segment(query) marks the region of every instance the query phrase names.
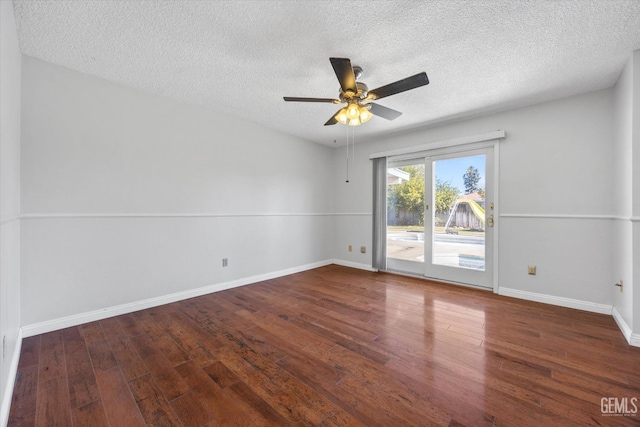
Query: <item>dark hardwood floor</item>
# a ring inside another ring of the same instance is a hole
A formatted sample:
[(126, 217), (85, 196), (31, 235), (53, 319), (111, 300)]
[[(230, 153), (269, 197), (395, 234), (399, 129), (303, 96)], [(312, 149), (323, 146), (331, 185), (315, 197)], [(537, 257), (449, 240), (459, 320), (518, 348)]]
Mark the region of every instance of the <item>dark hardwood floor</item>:
[(366, 272), (335, 265), (24, 339), (9, 421), (10, 426), (216, 426), (292, 425), (389, 426), (545, 426), (640, 425), (640, 413), (633, 416), (602, 416), (601, 398), (627, 399), (629, 411), (633, 409), (629, 398), (640, 398), (640, 349), (628, 346), (612, 317), (497, 296), (491, 293), (388, 274)]

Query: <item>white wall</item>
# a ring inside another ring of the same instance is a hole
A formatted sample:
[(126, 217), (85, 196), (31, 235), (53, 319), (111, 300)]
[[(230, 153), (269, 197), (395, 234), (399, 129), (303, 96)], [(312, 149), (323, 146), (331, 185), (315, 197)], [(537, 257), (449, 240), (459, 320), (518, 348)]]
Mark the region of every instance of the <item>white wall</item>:
[(629, 62), (633, 64), (633, 78), (632, 125), (632, 134), (631, 138), (632, 150), (632, 179), (633, 185), (632, 192), (633, 246), (633, 275), (631, 284), (633, 300), (633, 310), (634, 314), (633, 319), (632, 334), (633, 332), (632, 343), (637, 346), (640, 346), (640, 50), (635, 50), (631, 56)]
[[(368, 157), (370, 153), (414, 146), (501, 129), (507, 131), (507, 137), (500, 145), (500, 256), (499, 285), (504, 288), (571, 299), (591, 304), (612, 305), (611, 256), (612, 245), (611, 228), (613, 212), (611, 191), (613, 90), (608, 89), (551, 102), (408, 133), (357, 145), (355, 171), (350, 183), (346, 185), (340, 175), (333, 180), (336, 191), (336, 211), (343, 214), (336, 217), (335, 258), (356, 262), (370, 262), (370, 256), (347, 252), (348, 245), (371, 244), (372, 165)], [(334, 153), (335, 165), (344, 165), (345, 152), (343, 148)], [(539, 273), (533, 277), (527, 274), (527, 264), (537, 264)]]
[[(282, 134), (244, 120), (148, 94), (29, 57), (23, 57), (22, 195), (23, 199), (22, 244), (22, 324), (27, 328), (70, 316), (264, 274), (297, 268), (332, 259), (333, 197), (327, 172), (332, 166), (331, 149)], [(228, 257), (230, 266), (222, 269), (221, 258)]]
[(633, 175), (632, 162), (633, 110), (633, 76), (634, 72), (633, 61), (629, 59), (614, 89), (615, 95), (613, 153), (612, 175), (613, 179), (612, 192), (613, 196), (614, 214), (618, 217), (613, 225), (614, 244), (612, 254), (612, 274), (611, 283), (617, 283), (622, 279), (625, 285), (622, 294), (617, 287), (612, 289), (613, 304), (629, 329), (633, 324), (633, 247), (632, 234), (633, 230), (632, 223), (629, 219), (632, 215), (632, 179)]
[(12, 2), (1, 1), (0, 6), (0, 340), (6, 336), (5, 346), (0, 355), (0, 425), (4, 425), (8, 416), (8, 411), (20, 344), (17, 340), (19, 336), (20, 318), (20, 143), (20, 115), (21, 57), (18, 43)]
[[(334, 165), (332, 180), (334, 191), (336, 216), (334, 222), (333, 250), (335, 259), (342, 260), (345, 264), (371, 268), (372, 262), (371, 252), (372, 246), (372, 205), (373, 189), (372, 176), (373, 172), (372, 163), (369, 159), (370, 152), (381, 150), (372, 150), (373, 145), (367, 143), (355, 145), (355, 156), (350, 145), (349, 150), (349, 183), (346, 182), (347, 170), (346, 147), (336, 148), (333, 153)], [(366, 253), (362, 254), (360, 250), (361, 245), (366, 247)], [(348, 251), (348, 245), (352, 246), (352, 252)], [(355, 131), (357, 139), (357, 127)]]

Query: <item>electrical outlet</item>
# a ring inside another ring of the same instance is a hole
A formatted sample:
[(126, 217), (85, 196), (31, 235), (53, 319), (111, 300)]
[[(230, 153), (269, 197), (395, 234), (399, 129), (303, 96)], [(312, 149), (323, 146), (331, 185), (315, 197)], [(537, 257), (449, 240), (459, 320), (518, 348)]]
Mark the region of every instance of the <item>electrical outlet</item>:
[(622, 294), (623, 290), (623, 281), (624, 280), (620, 279), (620, 285), (619, 289), (620, 287), (620, 291)]
[(228, 267), (228, 258), (223, 258), (222, 261), (222, 267)]
[(349, 245), (348, 247), (348, 251), (351, 252), (352, 252), (352, 245)]
[(536, 275), (536, 269), (537, 271), (536, 265), (529, 265), (528, 268), (528, 274), (531, 275)]
[(360, 251), (360, 252), (364, 254), (365, 252), (366, 254), (366, 246), (361, 246)]

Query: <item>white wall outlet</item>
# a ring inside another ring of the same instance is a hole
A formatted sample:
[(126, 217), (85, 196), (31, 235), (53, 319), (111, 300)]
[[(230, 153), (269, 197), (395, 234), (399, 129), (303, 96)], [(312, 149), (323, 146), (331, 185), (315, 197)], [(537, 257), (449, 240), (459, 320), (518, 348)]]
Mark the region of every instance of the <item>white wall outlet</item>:
[(228, 267), (228, 258), (223, 258), (222, 261), (222, 267)]

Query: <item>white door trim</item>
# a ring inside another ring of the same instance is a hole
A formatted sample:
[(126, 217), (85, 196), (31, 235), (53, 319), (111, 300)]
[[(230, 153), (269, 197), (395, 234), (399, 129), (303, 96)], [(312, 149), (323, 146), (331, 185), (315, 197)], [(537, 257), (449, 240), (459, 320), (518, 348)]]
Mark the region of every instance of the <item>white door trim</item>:
[(495, 142), (506, 137), (506, 132), (503, 130), (497, 130), (482, 134), (437, 141), (421, 145), (379, 152), (370, 154), (369, 159), (384, 157), (390, 157), (399, 156), (407, 154), (416, 154), (430, 152), (436, 149), (445, 148), (450, 148), (456, 146), (460, 146), (491, 141)]

